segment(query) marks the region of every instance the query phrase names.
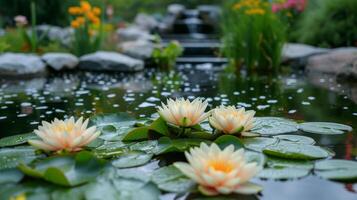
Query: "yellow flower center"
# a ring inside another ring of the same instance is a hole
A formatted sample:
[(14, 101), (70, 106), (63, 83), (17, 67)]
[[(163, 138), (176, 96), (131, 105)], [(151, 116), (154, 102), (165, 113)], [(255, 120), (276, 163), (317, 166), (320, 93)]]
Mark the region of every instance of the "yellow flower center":
[(209, 163), (209, 167), (210, 167), (217, 171), (228, 173), (232, 171), (233, 169), (233, 165), (231, 163), (224, 161), (218, 160), (214, 160), (216, 161), (212, 161)]

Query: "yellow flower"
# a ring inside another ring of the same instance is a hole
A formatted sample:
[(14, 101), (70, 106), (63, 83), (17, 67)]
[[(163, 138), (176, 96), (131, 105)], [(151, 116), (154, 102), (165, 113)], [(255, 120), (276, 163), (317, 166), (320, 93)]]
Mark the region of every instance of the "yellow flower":
[(73, 20), (71, 23), (71, 27), (77, 29), (75, 28), (79, 28), (81, 25), (77, 20)]
[(199, 184), (199, 189), (203, 194), (208, 195), (239, 193), (244, 194), (255, 194), (263, 189), (259, 186), (248, 181), (257, 174), (262, 169), (256, 162), (248, 163), (246, 162), (243, 148), (242, 148), (234, 152), (234, 146), (231, 145), (222, 150), (214, 143), (209, 146), (205, 143), (201, 143), (200, 147), (191, 148), (189, 152), (185, 152), (185, 155), (189, 163), (179, 162), (174, 163), (174, 166), (180, 170), (184, 174)]
[(83, 13), (81, 8), (79, 7), (69, 7), (68, 12), (72, 15), (78, 15)]
[(208, 104), (206, 100), (204, 103), (202, 99), (198, 98), (197, 98), (191, 102), (187, 99), (186, 101), (184, 98), (174, 100), (170, 99), (167, 100), (167, 104), (162, 103), (162, 107), (158, 107), (158, 112), (162, 118), (168, 122), (178, 126), (185, 127), (190, 127), (195, 125), (201, 122), (207, 118), (209, 114), (210, 113), (205, 113), (205, 110)]
[(246, 132), (247, 132), (253, 128), (253, 126), (255, 111), (249, 110), (251, 111), (247, 111), (246, 112), (244, 108), (237, 109), (233, 106), (227, 106), (229, 107), (221, 106), (220, 107), (213, 109), (211, 118), (209, 116), (209, 121), (212, 127), (224, 133), (225, 134), (233, 134), (242, 133), (243, 136)]
[(246, 9), (245, 14), (250, 15), (263, 15), (265, 14), (265, 10), (260, 8), (254, 8), (252, 9), (247, 10)]
[(81, 1), (80, 3), (81, 9), (85, 12), (89, 12), (91, 10), (91, 6), (89, 2), (87, 1)]
[(23, 193), (20, 194), (10, 198), (10, 200), (26, 200), (26, 195)]
[(33, 131), (43, 140), (29, 140), (28, 142), (34, 147), (48, 151), (55, 151), (66, 150), (72, 152), (81, 150), (83, 146), (88, 144), (99, 136), (101, 133), (96, 131), (96, 127), (94, 126), (87, 128), (88, 124), (88, 119), (83, 122), (82, 116), (79, 120), (75, 121), (73, 117), (69, 119), (65, 120), (61, 120), (55, 119), (53, 122), (49, 123), (45, 121), (42, 122), (42, 126), (39, 126), (38, 130)]
[(92, 11), (96, 16), (97, 14), (97, 16), (101, 14), (101, 9), (97, 7), (94, 7)]

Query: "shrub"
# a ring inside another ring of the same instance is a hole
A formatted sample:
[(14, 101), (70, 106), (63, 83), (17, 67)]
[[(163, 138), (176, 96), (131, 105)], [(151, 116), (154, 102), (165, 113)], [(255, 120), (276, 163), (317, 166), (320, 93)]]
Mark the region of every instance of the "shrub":
[(285, 26), (271, 10), (271, 4), (265, 1), (259, 0), (243, 0), (239, 1), (229, 1), (224, 5), (223, 28), (223, 53), (234, 61), (233, 62), (238, 69), (242, 66), (245, 66), (249, 72), (259, 70), (257, 71), (277, 70), (280, 63), (281, 52), (285, 39)]
[(181, 55), (183, 53), (183, 49), (179, 43), (175, 41), (171, 42), (166, 46), (167, 47), (161, 48), (157, 47), (153, 50), (152, 57), (155, 63), (156, 64), (157, 64), (159, 68), (164, 69), (170, 69), (175, 66), (175, 64), (177, 57)]
[(317, 0), (314, 2), (309, 2), (308, 8), (304, 14), (302, 19), (299, 24), (299, 27), (296, 33), (299, 41), (313, 45), (325, 47), (355, 46), (356, 46), (357, 38), (357, 0)]

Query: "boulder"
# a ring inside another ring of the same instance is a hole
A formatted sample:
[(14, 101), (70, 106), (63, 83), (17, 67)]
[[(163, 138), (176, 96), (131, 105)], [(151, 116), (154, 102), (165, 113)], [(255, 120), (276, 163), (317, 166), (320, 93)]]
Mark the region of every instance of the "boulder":
[(179, 15), (183, 13), (186, 9), (184, 5), (180, 4), (173, 4), (169, 5), (167, 9), (169, 14), (175, 15)]
[(321, 48), (316, 47), (304, 44), (289, 43), (284, 45), (282, 52), (282, 62), (291, 64), (298, 67), (302, 67), (306, 65), (307, 59), (309, 57), (313, 55), (321, 54), (326, 53), (330, 50), (329, 49)]
[(69, 53), (47, 53), (43, 55), (42, 58), (48, 66), (52, 68), (57, 71), (59, 71), (65, 69), (73, 69), (78, 65), (79, 61), (77, 57)]
[(152, 35), (147, 31), (137, 26), (132, 26), (125, 28), (121, 28), (117, 30), (117, 34), (120, 41), (123, 42), (128, 41), (143, 40), (153, 40), (154, 38), (154, 36)]
[(357, 59), (355, 59), (355, 60), (345, 66), (338, 72), (337, 77), (337, 81), (340, 82), (352, 82), (357, 83)]
[(12, 53), (6, 53), (1, 55), (0, 56), (0, 75), (5, 76), (37, 75), (45, 74), (46, 70), (46, 66), (44, 62), (42, 61), (40, 57), (32, 54)]
[(98, 52), (90, 54), (85, 55), (81, 57), (80, 56), (79, 68), (84, 70), (103, 71), (108, 71), (129, 72), (134, 72), (139, 71), (144, 69), (144, 65), (143, 61), (129, 57), (125, 55), (116, 52), (98, 51)]
[[(333, 74), (337, 74), (341, 72), (345, 69), (345, 66), (353, 65), (353, 63), (357, 58), (357, 48), (349, 47), (345, 47), (347, 48), (341, 48), (335, 49), (325, 54), (312, 56), (308, 58), (307, 62), (306, 71), (310, 72), (329, 73)], [(353, 66), (351, 69), (353, 70)]]
[(131, 41), (122, 43), (119, 45), (121, 52), (131, 57), (139, 59), (144, 60), (151, 58), (152, 53), (154, 48), (154, 44), (152, 42), (145, 40), (139, 40), (135, 41)]
[(153, 16), (142, 13), (139, 13), (135, 18), (135, 24), (141, 28), (141, 29), (149, 31), (153, 30), (158, 27), (159, 23)]

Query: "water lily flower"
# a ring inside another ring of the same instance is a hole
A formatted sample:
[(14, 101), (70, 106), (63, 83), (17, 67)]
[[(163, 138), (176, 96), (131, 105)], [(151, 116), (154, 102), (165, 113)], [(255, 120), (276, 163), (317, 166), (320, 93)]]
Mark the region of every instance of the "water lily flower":
[(64, 150), (72, 152), (81, 150), (83, 146), (88, 144), (99, 136), (100, 132), (96, 130), (96, 127), (94, 126), (87, 128), (88, 124), (88, 119), (83, 122), (83, 118), (82, 117), (76, 121), (72, 118), (66, 120), (62, 120), (54, 119), (54, 121), (50, 123), (43, 121), (41, 126), (39, 126), (37, 130), (33, 131), (43, 140), (29, 140), (28, 142), (34, 147), (48, 151), (57, 151)]
[(163, 119), (168, 122), (178, 126), (185, 127), (190, 127), (200, 123), (208, 117), (209, 113), (205, 113), (205, 109), (207, 108), (208, 102), (204, 101), (200, 98), (196, 98), (191, 102), (187, 99), (181, 98), (176, 100), (170, 99), (167, 100), (167, 104), (162, 103), (162, 106), (158, 108), (158, 112)]
[(236, 134), (240, 133), (243, 135), (249, 135), (249, 129), (250, 131), (253, 127), (253, 126), (255, 111), (251, 110), (246, 112), (244, 108), (242, 108), (238, 109), (233, 106), (227, 106), (229, 107), (221, 106), (212, 110), (212, 116), (209, 117), (209, 121), (211, 125), (212, 126), (216, 129), (224, 133), (225, 134)]
[(199, 184), (199, 190), (206, 195), (229, 194), (233, 193), (248, 194), (255, 194), (262, 190), (260, 186), (249, 182), (249, 180), (257, 174), (262, 169), (256, 162), (248, 163), (246, 162), (243, 148), (235, 151), (233, 145), (231, 145), (222, 150), (214, 143), (209, 146), (205, 143), (201, 143), (200, 147), (191, 148), (189, 152), (185, 152), (185, 155), (189, 163), (179, 162), (174, 163), (174, 166), (180, 170), (184, 174)]

